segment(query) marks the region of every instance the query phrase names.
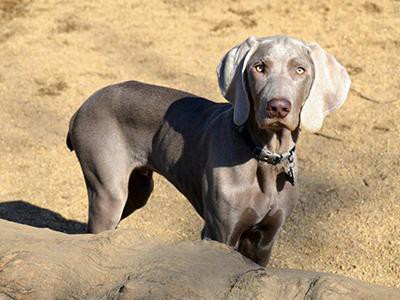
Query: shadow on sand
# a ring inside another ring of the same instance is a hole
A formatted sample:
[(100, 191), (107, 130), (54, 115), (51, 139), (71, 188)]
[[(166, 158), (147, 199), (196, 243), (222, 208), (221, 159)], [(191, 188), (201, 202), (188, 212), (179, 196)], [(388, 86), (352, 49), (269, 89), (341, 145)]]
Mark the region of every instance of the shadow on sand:
[(22, 200), (14, 200), (6, 202), (0, 202), (0, 219), (2, 219), (18, 223), (32, 226), (40, 228), (46, 228), (70, 234), (80, 234), (86, 232), (86, 224), (77, 221), (65, 219), (62, 215), (47, 209), (39, 207)]

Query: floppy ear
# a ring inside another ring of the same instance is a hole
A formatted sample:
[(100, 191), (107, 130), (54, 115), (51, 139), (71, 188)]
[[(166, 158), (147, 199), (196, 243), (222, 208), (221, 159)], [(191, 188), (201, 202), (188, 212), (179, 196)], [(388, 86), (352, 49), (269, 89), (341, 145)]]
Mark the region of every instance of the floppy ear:
[(324, 118), (331, 112), (333, 112), (341, 106), (347, 98), (351, 83), (350, 77), (344, 67), (336, 61), (336, 59), (324, 50), (316, 43), (307, 44), (310, 49), (310, 55), (314, 65), (314, 80), (308, 97), (303, 106), (301, 114), (301, 123), (302, 127), (309, 131), (314, 132), (318, 131), (322, 126)]
[(250, 105), (246, 89), (244, 74), (248, 60), (257, 47), (258, 43), (255, 37), (249, 37), (249, 38), (226, 53), (217, 68), (217, 74), (219, 86), (222, 94), (234, 107), (234, 123), (239, 126), (244, 124), (249, 116), (250, 109)]

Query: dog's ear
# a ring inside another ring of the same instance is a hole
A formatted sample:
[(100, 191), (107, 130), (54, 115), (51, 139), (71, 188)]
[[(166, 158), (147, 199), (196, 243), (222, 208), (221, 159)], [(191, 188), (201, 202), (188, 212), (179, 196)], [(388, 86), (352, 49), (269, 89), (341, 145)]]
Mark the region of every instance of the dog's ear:
[(317, 132), (322, 126), (325, 116), (337, 109), (344, 103), (347, 98), (351, 83), (350, 77), (344, 67), (331, 55), (323, 49), (316, 43), (312, 43), (307, 45), (310, 49), (310, 54), (314, 67), (314, 80), (308, 97), (303, 106), (301, 114), (301, 124), (304, 129), (311, 132)]
[(218, 83), (222, 94), (234, 107), (234, 123), (239, 126), (245, 123), (249, 115), (250, 109), (250, 103), (248, 98), (244, 76), (244, 74), (248, 60), (257, 48), (258, 43), (255, 37), (249, 37), (248, 39), (228, 51), (222, 59), (217, 68)]

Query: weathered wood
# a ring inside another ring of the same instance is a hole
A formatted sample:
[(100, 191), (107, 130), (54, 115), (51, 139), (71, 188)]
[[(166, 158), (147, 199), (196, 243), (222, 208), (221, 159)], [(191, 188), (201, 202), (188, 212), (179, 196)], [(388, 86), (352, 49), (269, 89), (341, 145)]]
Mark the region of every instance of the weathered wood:
[(183, 242), (172, 245), (144, 239), (136, 230), (119, 230), (107, 232), (97, 235), (69, 235), (45, 229), (40, 229), (0, 220), (0, 299), (144, 299), (169, 299), (173, 298), (216, 299), (222, 298), (237, 299), (398, 299), (400, 290), (396, 289), (373, 285), (341, 276), (292, 270), (264, 269), (248, 260), (235, 251), (219, 243), (203, 241), (191, 242)]

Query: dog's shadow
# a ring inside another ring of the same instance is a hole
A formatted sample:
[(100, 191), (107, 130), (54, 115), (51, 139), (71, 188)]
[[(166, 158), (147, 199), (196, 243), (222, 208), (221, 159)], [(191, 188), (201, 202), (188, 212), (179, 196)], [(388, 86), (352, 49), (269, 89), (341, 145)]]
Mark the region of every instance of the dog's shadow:
[(52, 211), (45, 208), (42, 208), (22, 200), (14, 200), (6, 202), (0, 202), (0, 219), (2, 219), (39, 228), (46, 228), (70, 234), (80, 234), (86, 232), (86, 224), (73, 220), (68, 220), (58, 213)]

